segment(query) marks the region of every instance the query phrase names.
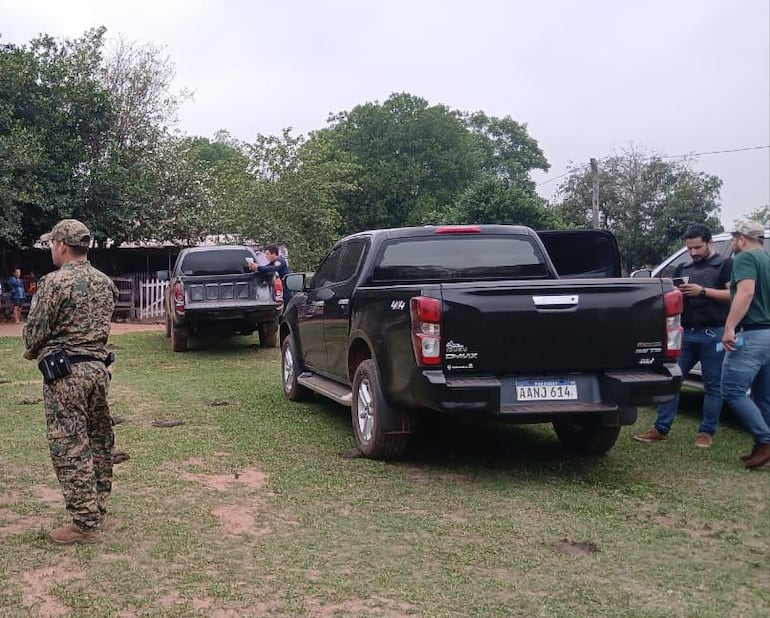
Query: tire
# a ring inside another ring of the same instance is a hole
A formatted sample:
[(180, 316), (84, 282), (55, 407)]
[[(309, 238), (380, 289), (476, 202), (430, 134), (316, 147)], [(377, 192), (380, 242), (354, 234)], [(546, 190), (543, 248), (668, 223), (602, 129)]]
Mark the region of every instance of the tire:
[(402, 412), (389, 405), (384, 398), (380, 385), (378, 372), (374, 361), (370, 359), (364, 361), (358, 366), (354, 375), (351, 412), (353, 431), (357, 448), (365, 457), (373, 459), (396, 459), (402, 456), (411, 438), (413, 426), (411, 413)]
[(278, 319), (267, 322), (262, 322), (258, 323), (258, 332), (261, 347), (266, 347), (273, 348), (277, 346), (278, 338)]
[(186, 352), (188, 349), (188, 338), (189, 334), (187, 329), (182, 327), (172, 327), (170, 335), (171, 339), (171, 347), (174, 352)]
[(577, 416), (553, 422), (553, 426), (557, 436), (564, 449), (570, 452), (583, 455), (600, 455), (609, 451), (617, 441), (620, 431), (620, 426), (609, 426), (602, 424), (602, 419), (598, 414), (588, 416)]
[(297, 378), (301, 368), (292, 335), (288, 335), (285, 339), (282, 345), (282, 379), (283, 391), (286, 398), (291, 401), (307, 401), (312, 397), (313, 391), (298, 383)]
[(172, 324), (171, 319), (166, 313), (165, 320), (165, 334), (166, 338), (171, 337), (172, 328)]

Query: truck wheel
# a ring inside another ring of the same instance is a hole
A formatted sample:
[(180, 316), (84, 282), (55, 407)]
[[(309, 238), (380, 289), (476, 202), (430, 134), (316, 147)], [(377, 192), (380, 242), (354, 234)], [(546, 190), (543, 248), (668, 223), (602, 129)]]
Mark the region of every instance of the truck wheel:
[(174, 352), (184, 352), (188, 350), (188, 331), (186, 328), (176, 327), (172, 327), (170, 335), (171, 339), (171, 347)]
[(270, 320), (272, 321), (258, 323), (258, 332), (261, 347), (268, 347), (273, 348), (277, 346), (278, 336), (278, 320)]
[(610, 450), (616, 442), (620, 432), (620, 426), (607, 426), (602, 424), (600, 416), (596, 415), (589, 416), (578, 416), (553, 422), (554, 429), (560, 442), (565, 449), (571, 452), (584, 455), (601, 455)]
[(353, 382), (352, 421), (354, 436), (357, 448), (364, 456), (374, 459), (395, 459), (401, 456), (405, 450), (411, 437), (411, 415), (393, 408), (384, 399), (379, 382), (379, 378), (375, 363), (372, 359), (361, 362), (356, 370)]
[(287, 399), (291, 401), (307, 401), (312, 397), (313, 391), (298, 383), (297, 378), (301, 368), (299, 365), (296, 349), (292, 336), (288, 335), (285, 339), (282, 345), (282, 376), (283, 390)]
[(172, 325), (171, 319), (167, 314), (165, 317), (165, 334), (166, 338), (171, 337)]

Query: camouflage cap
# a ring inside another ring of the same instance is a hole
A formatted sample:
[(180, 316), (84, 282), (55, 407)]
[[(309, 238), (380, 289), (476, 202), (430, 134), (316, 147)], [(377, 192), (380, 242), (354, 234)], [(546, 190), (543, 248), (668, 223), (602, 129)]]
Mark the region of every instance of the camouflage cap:
[(740, 234), (747, 237), (760, 240), (764, 237), (764, 226), (759, 222), (747, 219), (736, 221), (732, 234)]
[(49, 233), (43, 234), (40, 238), (41, 241), (47, 241), (54, 240), (62, 242), (67, 245), (72, 246), (88, 248), (91, 243), (91, 237), (90, 232), (86, 226), (80, 221), (73, 219), (65, 219), (58, 222)]

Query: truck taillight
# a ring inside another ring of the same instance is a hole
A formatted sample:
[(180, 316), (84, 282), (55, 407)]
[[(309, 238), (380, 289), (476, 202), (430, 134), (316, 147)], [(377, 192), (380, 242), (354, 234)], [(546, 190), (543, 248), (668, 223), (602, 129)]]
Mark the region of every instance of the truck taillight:
[(664, 352), (664, 357), (668, 359), (676, 359), (681, 355), (683, 338), (683, 329), (681, 325), (681, 315), (683, 311), (683, 295), (678, 289), (665, 293), (664, 298), (666, 341)]
[(281, 304), (283, 303), (283, 294), (284, 296), (283, 288), (283, 284), (282, 280), (277, 276), (274, 283), (275, 297), (276, 303)]
[(181, 282), (177, 282), (174, 284), (173, 291), (175, 309), (177, 313), (181, 314), (185, 313), (185, 306), (184, 287)]
[(425, 297), (413, 297), (410, 301), (410, 311), (412, 326), (412, 340), (416, 363), (421, 366), (432, 366), (441, 364), (441, 322), (442, 304), (440, 299)]

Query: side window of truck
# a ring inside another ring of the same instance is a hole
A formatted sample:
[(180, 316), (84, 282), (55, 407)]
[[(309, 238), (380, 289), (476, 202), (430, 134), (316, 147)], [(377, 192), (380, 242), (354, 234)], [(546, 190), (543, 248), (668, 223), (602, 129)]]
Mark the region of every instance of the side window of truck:
[(325, 287), (350, 280), (357, 272), (366, 247), (366, 242), (362, 240), (353, 240), (335, 248), (331, 252), (320, 266), (314, 278), (315, 283), (314, 287)]
[(326, 286), (336, 281), (337, 271), (343, 252), (344, 246), (340, 245), (331, 251), (319, 266), (313, 278), (313, 287), (318, 288)]
[(349, 280), (357, 273), (366, 245), (364, 241), (360, 240), (355, 240), (350, 242), (346, 245), (344, 253), (340, 263), (338, 274), (338, 281), (343, 282)]

